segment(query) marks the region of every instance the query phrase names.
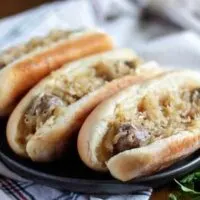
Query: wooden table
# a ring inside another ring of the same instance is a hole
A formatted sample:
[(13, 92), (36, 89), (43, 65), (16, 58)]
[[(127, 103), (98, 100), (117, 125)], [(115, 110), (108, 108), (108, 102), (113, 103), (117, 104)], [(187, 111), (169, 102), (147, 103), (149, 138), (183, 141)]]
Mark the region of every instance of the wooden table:
[(168, 198), (169, 194), (173, 191), (172, 190), (168, 188), (164, 188), (162, 189), (161, 189), (158, 191), (153, 192), (153, 194), (151, 198), (151, 200), (168, 200)]
[(0, 3), (0, 18), (11, 15), (15, 14), (20, 12), (31, 8), (37, 6), (41, 4), (53, 0), (2, 0)]

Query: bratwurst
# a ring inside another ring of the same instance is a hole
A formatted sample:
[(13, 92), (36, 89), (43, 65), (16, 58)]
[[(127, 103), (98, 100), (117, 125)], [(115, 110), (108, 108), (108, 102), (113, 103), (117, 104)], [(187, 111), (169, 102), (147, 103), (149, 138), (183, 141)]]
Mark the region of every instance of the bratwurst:
[(78, 138), (78, 148), (80, 156), (84, 163), (91, 168), (98, 171), (109, 171), (115, 177), (123, 181), (127, 181), (137, 177), (152, 174), (160, 170), (189, 155), (200, 148), (200, 81), (198, 72), (190, 71), (171, 71), (155, 77), (151, 80), (147, 80), (133, 85), (125, 89), (97, 106), (87, 118), (81, 128)]

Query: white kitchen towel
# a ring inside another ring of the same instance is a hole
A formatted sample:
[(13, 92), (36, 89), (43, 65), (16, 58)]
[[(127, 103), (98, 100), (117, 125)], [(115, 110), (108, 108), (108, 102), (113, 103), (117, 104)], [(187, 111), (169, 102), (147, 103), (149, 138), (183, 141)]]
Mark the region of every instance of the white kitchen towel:
[[(156, 60), (164, 66), (187, 67), (198, 69), (200, 61), (200, 40), (198, 35), (190, 31), (185, 31), (178, 27), (159, 18), (153, 18), (146, 20), (140, 20), (141, 11), (140, 6), (136, 1), (131, 2), (118, 0), (76, 0), (74, 1), (62, 1), (44, 5), (35, 9), (23, 13), (16, 16), (0, 20), (0, 48), (3, 49), (27, 40), (33, 36), (46, 34), (51, 28), (71, 28), (92, 27), (96, 26), (101, 28), (113, 36), (117, 46), (134, 48), (145, 60)], [(151, 193), (151, 189), (135, 194), (116, 196), (95, 196), (81, 195), (67, 191), (62, 191), (52, 188), (34, 183), (29, 180), (24, 180), (23, 178), (12, 172), (0, 161), (0, 173), (2, 176), (0, 182), (0, 199), (8, 199), (27, 200), (31, 199), (44, 200), (87, 199), (107, 199), (148, 200)]]

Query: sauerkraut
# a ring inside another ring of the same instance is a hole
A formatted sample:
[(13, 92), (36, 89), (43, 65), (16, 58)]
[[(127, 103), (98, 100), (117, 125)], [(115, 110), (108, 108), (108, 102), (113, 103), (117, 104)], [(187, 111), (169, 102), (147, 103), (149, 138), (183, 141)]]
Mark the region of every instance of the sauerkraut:
[[(108, 160), (112, 156), (117, 153), (127, 150), (131, 148), (137, 148), (151, 143), (157, 140), (168, 137), (181, 131), (188, 130), (200, 119), (200, 88), (190, 90), (170, 91), (165, 91), (165, 95), (157, 95), (150, 91), (145, 95), (141, 98), (138, 105), (134, 105), (128, 109), (124, 108), (124, 104), (117, 104), (115, 111), (115, 117), (109, 122), (108, 129), (107, 133), (103, 139), (101, 148), (97, 150), (99, 158), (99, 160), (104, 161)], [(123, 126), (126, 126), (126, 130), (121, 131)], [(130, 144), (132, 140), (134, 144)]]
[[(49, 126), (53, 124), (57, 116), (62, 113), (63, 109), (65, 109), (70, 105), (74, 103), (86, 95), (96, 90), (101, 87), (108, 82), (126, 75), (131, 75), (135, 74), (135, 70), (138, 65), (138, 61), (134, 59), (134, 60), (125, 61), (119, 60), (115, 61), (107, 60), (109, 61), (100, 62), (91, 67), (84, 70), (83, 71), (79, 70), (72, 76), (61, 75), (54, 79), (54, 83), (47, 86), (46, 89), (47, 93), (42, 94), (36, 97), (31, 104), (27, 109), (21, 121), (20, 125), (23, 133), (21, 138), (26, 138), (28, 141), (34, 133), (41, 127), (45, 124), (45, 125)], [(21, 142), (24, 139), (20, 139)], [(23, 142), (26, 143), (26, 141)]]
[(75, 31), (53, 30), (46, 36), (44, 37), (36, 37), (32, 39), (26, 43), (21, 45), (15, 46), (17, 47), (12, 47), (6, 50), (0, 54), (0, 69), (11, 63), (17, 59), (18, 59), (27, 54), (37, 49), (38, 48), (45, 47), (54, 43), (58, 41), (64, 39), (66, 39)]
[(71, 105), (70, 104), (75, 102), (84, 96), (93, 91), (96, 90), (105, 84), (105, 83), (124, 76), (127, 75), (133, 75), (135, 74), (135, 70), (136, 68), (139, 64), (137, 60), (124, 61), (122, 60), (115, 61), (111, 60), (101, 62), (97, 63), (94, 67), (90, 68), (89, 68), (83, 72), (79, 73), (77, 73), (77, 75), (72, 78), (68, 78), (64, 75), (59, 77), (55, 82), (54, 86), (53, 87), (49, 89), (51, 93), (59, 97), (64, 100), (67, 105)]

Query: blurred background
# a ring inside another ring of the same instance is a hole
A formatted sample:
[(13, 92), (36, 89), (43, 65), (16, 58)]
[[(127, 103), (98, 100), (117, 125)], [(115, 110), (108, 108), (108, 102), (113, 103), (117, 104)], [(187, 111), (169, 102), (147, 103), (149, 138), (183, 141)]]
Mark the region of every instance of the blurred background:
[(155, 60), (163, 65), (167, 65), (179, 67), (191, 67), (199, 69), (200, 57), (200, 0), (9, 0), (3, 1), (0, 2), (0, 49), (4, 49), (10, 46), (26, 41), (32, 37), (46, 34), (50, 29), (70, 28), (75, 29), (85, 27), (94, 27), (99, 28), (106, 32), (112, 36), (116, 46), (132, 48), (141, 56), (146, 60)]

